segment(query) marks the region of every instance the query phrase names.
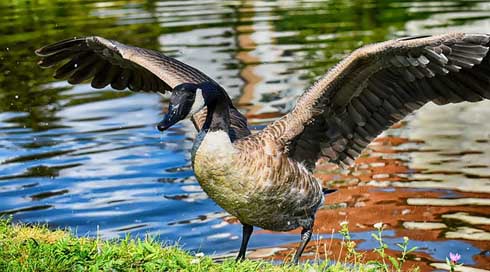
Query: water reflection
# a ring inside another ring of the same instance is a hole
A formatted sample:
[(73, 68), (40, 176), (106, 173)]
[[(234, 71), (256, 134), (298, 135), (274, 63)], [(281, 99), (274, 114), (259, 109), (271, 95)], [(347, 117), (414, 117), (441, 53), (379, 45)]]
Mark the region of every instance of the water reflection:
[[(161, 50), (206, 72), (223, 85), (255, 126), (260, 127), (290, 109), (296, 96), (328, 68), (358, 46), (408, 34), (432, 34), (449, 31), (489, 32), (490, 5), (482, 1), (211, 1), (58, 1), (0, 3), (0, 180), (1, 214), (13, 214), (15, 220), (49, 222), (50, 226), (74, 226), (79, 234), (95, 234), (98, 225), (103, 237), (110, 238), (130, 233), (134, 235), (153, 234), (167, 241), (179, 241), (186, 248), (225, 256), (238, 249), (241, 228), (205, 195), (193, 177), (189, 161), (189, 151), (195, 133), (191, 123), (184, 123), (165, 134), (159, 134), (153, 127), (159, 120), (166, 100), (157, 95), (92, 89), (86, 84), (71, 86), (62, 81), (53, 82), (51, 71), (35, 68), (34, 48), (71, 36), (100, 35), (138, 46)], [(420, 249), (412, 261), (422, 260), (423, 271), (438, 267), (450, 250), (462, 253), (465, 264), (483, 268), (490, 266), (489, 244), (490, 128), (486, 120), (490, 114), (490, 102), (442, 107), (428, 106), (388, 131), (372, 145), (351, 170), (340, 170), (328, 164), (321, 164), (317, 174), (325, 183), (340, 189), (330, 196), (318, 216), (316, 241), (308, 248), (310, 258), (327, 256), (334, 260), (341, 260), (337, 231), (341, 221), (347, 220), (361, 250), (375, 247), (370, 236), (373, 224), (383, 220), (387, 225), (390, 250), (397, 250), (394, 244), (407, 235)], [(298, 233), (273, 233), (262, 231), (251, 240), (252, 257), (282, 259), (290, 253), (298, 239)]]

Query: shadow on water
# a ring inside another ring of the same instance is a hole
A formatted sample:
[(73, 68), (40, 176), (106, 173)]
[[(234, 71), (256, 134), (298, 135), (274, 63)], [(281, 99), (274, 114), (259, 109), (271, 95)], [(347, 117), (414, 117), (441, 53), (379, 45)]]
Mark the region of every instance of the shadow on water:
[[(52, 79), (52, 70), (38, 69), (33, 51), (43, 45), (73, 36), (98, 35), (134, 45), (163, 51), (206, 72), (224, 86), (255, 127), (259, 129), (291, 108), (297, 95), (347, 53), (364, 44), (406, 35), (431, 34), (451, 31), (487, 32), (490, 25), (490, 5), (483, 1), (230, 1), (75, 1), (40, 1), (9, 1), (0, 5), (0, 213), (25, 222), (48, 222), (51, 227), (71, 227), (81, 234), (95, 234), (98, 227), (104, 238), (121, 236), (128, 232), (135, 236), (150, 233), (165, 241), (178, 242), (187, 249), (225, 256), (237, 250), (240, 242), (241, 227), (204, 194), (192, 174), (188, 156), (195, 132), (189, 123), (183, 123), (165, 134), (159, 134), (153, 126), (161, 117), (166, 100), (155, 94), (117, 92), (110, 89), (94, 90), (87, 84), (73, 86)], [(425, 270), (433, 269), (430, 264), (443, 262), (449, 251), (462, 253), (464, 264), (481, 268), (490, 267), (489, 243), (490, 239), (490, 125), (486, 122), (490, 114), (490, 102), (442, 107), (427, 106), (386, 132), (372, 144), (350, 170), (340, 170), (326, 163), (320, 165), (316, 175), (326, 184), (340, 190), (327, 198), (325, 207), (319, 212), (315, 231), (318, 235), (305, 256), (341, 260), (338, 235), (339, 223), (347, 219), (359, 249), (368, 250), (376, 246), (370, 236), (375, 223), (381, 221), (387, 224), (386, 239), (392, 251), (405, 235), (420, 248), (413, 258)], [(252, 256), (280, 260), (291, 253), (299, 238), (298, 233), (273, 233), (260, 230), (251, 240)]]

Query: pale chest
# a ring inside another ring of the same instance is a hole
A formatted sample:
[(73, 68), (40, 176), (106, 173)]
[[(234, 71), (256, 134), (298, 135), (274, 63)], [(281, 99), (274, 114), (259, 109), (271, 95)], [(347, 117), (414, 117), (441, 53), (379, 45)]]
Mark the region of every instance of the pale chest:
[(236, 151), (227, 133), (223, 131), (214, 131), (210, 132), (203, 132), (199, 133), (194, 143), (192, 151), (192, 161), (194, 170), (197, 178), (201, 181), (201, 178), (217, 175), (218, 176), (224, 175), (231, 170), (230, 168), (235, 155), (236, 155)]
[(193, 147), (192, 156), (192, 162), (195, 175), (204, 191), (215, 201), (222, 207), (230, 213), (235, 214), (236, 207), (246, 205), (245, 195), (241, 190), (240, 184), (242, 180), (240, 172), (240, 167), (237, 167), (236, 159), (237, 153), (226, 132), (209, 132), (207, 133), (200, 133), (196, 139)]

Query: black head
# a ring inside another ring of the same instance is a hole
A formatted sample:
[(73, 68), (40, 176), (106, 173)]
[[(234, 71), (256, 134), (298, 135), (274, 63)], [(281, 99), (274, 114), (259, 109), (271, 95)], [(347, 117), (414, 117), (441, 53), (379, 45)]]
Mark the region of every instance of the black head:
[(192, 108), (196, 99), (196, 93), (200, 86), (190, 83), (184, 83), (175, 87), (172, 91), (169, 103), (169, 107), (167, 112), (163, 119), (157, 126), (158, 130), (165, 131), (173, 125), (189, 116)]
[(184, 83), (177, 86), (172, 90), (172, 93), (170, 98), (168, 111), (164, 118), (157, 126), (158, 130), (164, 131), (171, 127), (171, 126), (184, 119), (189, 118), (194, 114), (200, 110), (207, 104), (206, 101), (219, 94), (221, 89), (221, 87), (214, 83), (208, 82), (198, 84), (188, 83)]

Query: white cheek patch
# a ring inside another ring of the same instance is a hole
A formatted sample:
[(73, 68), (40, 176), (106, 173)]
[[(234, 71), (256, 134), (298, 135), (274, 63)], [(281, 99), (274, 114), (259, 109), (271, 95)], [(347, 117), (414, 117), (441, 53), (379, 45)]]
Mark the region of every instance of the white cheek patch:
[(191, 109), (187, 117), (190, 117), (196, 113), (200, 110), (205, 106), (204, 99), (202, 94), (202, 90), (199, 88), (197, 89), (196, 90), (195, 99)]

